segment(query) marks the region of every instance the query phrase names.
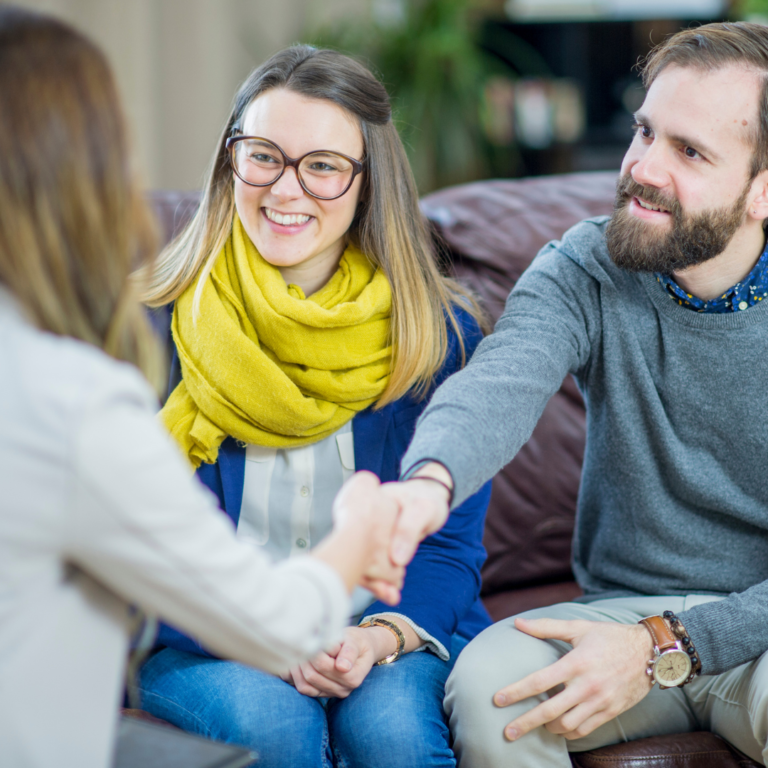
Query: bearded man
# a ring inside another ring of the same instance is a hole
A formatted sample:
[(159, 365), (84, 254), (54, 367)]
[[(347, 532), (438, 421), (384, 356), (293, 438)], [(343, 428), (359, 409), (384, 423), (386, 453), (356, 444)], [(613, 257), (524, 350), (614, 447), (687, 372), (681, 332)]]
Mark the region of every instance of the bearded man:
[(613, 217), (586, 220), (543, 249), (520, 279), (493, 334), (483, 341), (469, 365), (439, 389), (421, 419), (402, 466), (405, 481), (383, 488), (401, 503), (401, 521), (392, 556), (405, 562), (420, 536), (444, 522), (449, 504), (458, 505), (513, 457), (529, 436), (546, 403), (569, 372), (575, 376), (587, 403), (587, 440), (574, 543), (574, 572), (585, 593), (581, 601), (539, 609), (496, 624), (477, 637), (460, 656), (447, 686), (446, 706), (462, 768), (570, 766), (568, 753), (653, 735), (710, 728), (759, 762), (768, 757), (768, 300), (768, 253), (763, 225), (768, 216), (768, 27), (722, 23), (680, 32), (652, 52), (643, 71), (648, 94), (636, 118), (635, 135), (622, 165)]

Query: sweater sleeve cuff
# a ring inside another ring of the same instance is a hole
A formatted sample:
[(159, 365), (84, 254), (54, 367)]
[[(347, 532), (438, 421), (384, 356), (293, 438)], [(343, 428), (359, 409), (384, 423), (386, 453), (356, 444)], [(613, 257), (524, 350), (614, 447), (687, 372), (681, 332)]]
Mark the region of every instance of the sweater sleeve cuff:
[(425, 641), (425, 644), (414, 650), (413, 652), (430, 650), (442, 660), (447, 662), (450, 658), (450, 654), (443, 644), (436, 639), (424, 629), (415, 623), (408, 617), (402, 614), (391, 612), (370, 614), (363, 617), (360, 622), (361, 624), (375, 618), (395, 617), (405, 622), (412, 628), (419, 638)]
[(753, 660), (766, 651), (764, 635), (754, 632), (755, 616), (736, 601), (729, 599), (722, 599), (695, 606), (677, 614), (695, 648), (702, 665), (701, 675), (716, 675)]

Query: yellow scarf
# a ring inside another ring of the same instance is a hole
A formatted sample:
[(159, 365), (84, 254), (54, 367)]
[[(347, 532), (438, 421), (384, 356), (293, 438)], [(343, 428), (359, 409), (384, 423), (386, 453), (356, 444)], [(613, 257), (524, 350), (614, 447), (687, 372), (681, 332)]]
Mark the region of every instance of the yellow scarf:
[(296, 285), (286, 285), (278, 269), (262, 259), (236, 215), (231, 234), (203, 287), (198, 318), (193, 318), (194, 281), (176, 301), (171, 326), (184, 377), (160, 412), (162, 421), (194, 466), (216, 461), (220, 444), (228, 435), (247, 443), (277, 447), (296, 447), (316, 442), (330, 435), (379, 398), (388, 384), (391, 362), (390, 330), (391, 292), (387, 278), (359, 250), (348, 246), (331, 281), (307, 299)]

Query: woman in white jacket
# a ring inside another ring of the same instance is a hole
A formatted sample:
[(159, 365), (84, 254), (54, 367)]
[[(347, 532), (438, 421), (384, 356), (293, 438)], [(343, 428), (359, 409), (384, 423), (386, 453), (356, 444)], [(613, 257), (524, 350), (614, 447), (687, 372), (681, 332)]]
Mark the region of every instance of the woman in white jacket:
[(209, 495), (190, 476), (188, 467), (155, 421), (156, 398), (137, 368), (152, 378), (158, 372), (153, 338), (126, 278), (133, 267), (154, 251), (147, 214), (132, 174), (123, 122), (111, 73), (102, 54), (79, 34), (55, 20), (4, 6), (0, 10), (0, 520), (0, 766), (103, 768), (109, 764), (133, 605), (190, 632), (219, 654), (277, 674), (335, 643), (348, 621), (350, 590), (360, 582), (394, 605), (403, 574), (390, 566), (386, 551), (396, 512), (371, 492), (379, 482), (370, 473), (354, 477), (336, 503), (338, 527), (312, 554), (274, 565), (237, 538)]

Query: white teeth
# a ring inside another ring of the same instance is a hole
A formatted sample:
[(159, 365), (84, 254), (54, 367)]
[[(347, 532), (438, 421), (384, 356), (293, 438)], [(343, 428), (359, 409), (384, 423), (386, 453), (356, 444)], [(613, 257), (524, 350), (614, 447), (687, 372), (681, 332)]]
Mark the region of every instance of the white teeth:
[(656, 207), (652, 206), (649, 204), (644, 202), (638, 198), (636, 198), (640, 206), (645, 209), (658, 212), (662, 210), (661, 208)]
[(301, 214), (285, 215), (279, 213), (268, 208), (264, 208), (267, 218), (274, 222), (284, 226), (301, 225), (307, 222), (311, 217), (308, 215)]

